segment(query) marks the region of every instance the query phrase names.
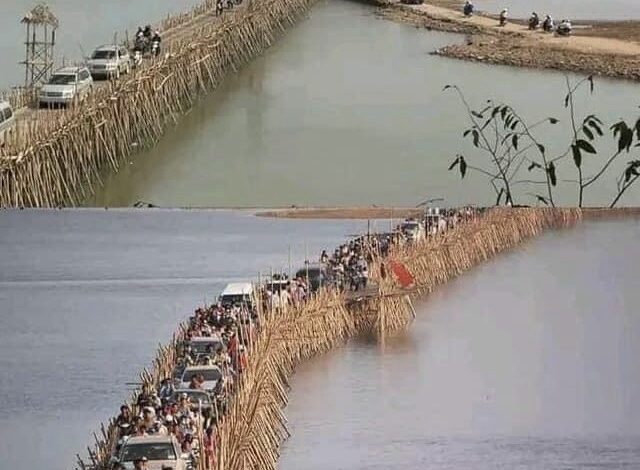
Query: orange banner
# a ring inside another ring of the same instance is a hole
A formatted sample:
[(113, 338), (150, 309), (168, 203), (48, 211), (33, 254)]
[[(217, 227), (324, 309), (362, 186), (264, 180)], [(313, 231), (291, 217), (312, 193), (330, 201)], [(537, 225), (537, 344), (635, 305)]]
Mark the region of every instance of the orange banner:
[(392, 270), (399, 282), (403, 288), (408, 288), (412, 287), (415, 283), (415, 279), (405, 266), (401, 263), (394, 261), (390, 261), (389, 264)]

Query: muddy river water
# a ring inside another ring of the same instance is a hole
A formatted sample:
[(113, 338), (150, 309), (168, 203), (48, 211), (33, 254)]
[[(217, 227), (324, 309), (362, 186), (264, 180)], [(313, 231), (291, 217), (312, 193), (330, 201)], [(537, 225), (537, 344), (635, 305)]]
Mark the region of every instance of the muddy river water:
[[(359, 339), (301, 366), (293, 378), (290, 405), (286, 411), (293, 436), (283, 447), (282, 470), (393, 468), (436, 469), (640, 468), (640, 372), (638, 368), (640, 321), (637, 311), (640, 289), (636, 269), (640, 256), (634, 248), (640, 233), (639, 222), (590, 225), (546, 236), (468, 274), (438, 291), (418, 308), (418, 317), (409, 330), (378, 342)], [(238, 212), (84, 210), (56, 212), (3, 212), (0, 216), (0, 389), (4, 412), (0, 417), (0, 454), (4, 468), (68, 470), (100, 421), (114, 413), (141, 368), (151, 360), (155, 346), (169, 337), (180, 320), (205, 300), (211, 300), (226, 282), (253, 278), (272, 267), (286, 267), (289, 244), (295, 265), (307, 250), (312, 254), (366, 228), (363, 222), (261, 220)]]
[[(213, 206), (217, 207), (290, 205), (415, 204), (423, 198), (443, 197), (448, 204), (493, 202), (488, 182), (477, 176), (461, 182), (458, 175), (446, 170), (456, 152), (464, 152), (473, 161), (471, 145), (460, 141), (467, 120), (455, 95), (441, 91), (450, 82), (459, 85), (479, 107), (490, 97), (510, 102), (532, 121), (554, 114), (562, 123), (540, 133), (550, 155), (566, 151), (568, 118), (562, 104), (565, 91), (563, 74), (473, 64), (429, 55), (435, 48), (465, 39), (461, 36), (432, 32), (377, 19), (372, 8), (351, 2), (330, 1), (317, 4), (308, 17), (261, 57), (233, 76), (215, 93), (201, 101), (156, 147), (138, 156), (118, 174), (108, 178), (91, 205), (129, 206), (140, 200), (163, 206)], [(597, 111), (606, 122), (635, 112), (638, 87), (634, 84), (599, 80), (594, 96), (579, 95), (579, 113)], [(605, 204), (612, 199), (613, 180), (587, 194), (588, 204)], [(563, 203), (576, 204), (575, 191), (558, 195)], [(640, 203), (640, 193), (630, 191), (624, 203)], [(566, 161), (565, 176), (575, 178), (571, 161)], [(521, 202), (530, 204), (531, 198), (525, 195)], [(595, 163), (591, 158), (584, 165)]]

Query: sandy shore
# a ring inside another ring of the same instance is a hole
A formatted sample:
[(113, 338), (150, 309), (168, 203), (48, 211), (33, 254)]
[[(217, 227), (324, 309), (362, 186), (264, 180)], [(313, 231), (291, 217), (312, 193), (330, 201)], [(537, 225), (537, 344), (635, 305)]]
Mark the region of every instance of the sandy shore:
[(466, 43), (447, 46), (434, 52), (435, 54), (453, 58), (505, 65), (563, 70), (640, 81), (640, 22), (635, 21), (613, 22), (575, 22), (575, 35), (568, 37), (560, 37), (540, 31), (529, 31), (524, 20), (512, 20), (504, 27), (499, 27), (496, 17), (481, 15), (465, 18), (461, 11), (459, 2), (451, 0), (432, 0), (422, 5), (404, 5), (395, 1), (381, 4), (380, 16), (397, 21), (405, 22), (429, 29), (467, 34)]
[(369, 206), (367, 207), (344, 207), (322, 208), (294, 208), (278, 210), (273, 210), (257, 212), (256, 215), (260, 217), (286, 218), (299, 219), (361, 219), (365, 220), (384, 219), (401, 219), (418, 216), (424, 214), (424, 209), (418, 208), (396, 207), (385, 207)]

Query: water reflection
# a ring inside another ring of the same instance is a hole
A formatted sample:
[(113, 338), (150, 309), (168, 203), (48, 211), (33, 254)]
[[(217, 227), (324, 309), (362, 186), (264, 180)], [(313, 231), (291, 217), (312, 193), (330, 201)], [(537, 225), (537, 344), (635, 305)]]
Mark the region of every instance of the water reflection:
[(382, 347), (367, 340), (352, 341), (339, 352), (303, 365), (295, 376), (287, 414), (293, 434), (284, 449), (280, 469), (406, 469), (640, 468), (640, 371), (635, 364), (640, 348), (635, 339), (640, 332), (640, 318), (635, 307), (640, 299), (640, 282), (636, 274), (640, 253), (632, 249), (640, 234), (639, 221), (591, 225), (549, 235), (482, 267), (435, 291), (419, 308), (418, 318), (409, 331), (398, 335), (399, 345), (388, 337)]
[[(88, 204), (129, 206), (141, 199), (162, 206), (256, 206), (389, 204), (414, 205), (427, 195), (445, 198), (448, 205), (464, 203), (493, 203), (495, 198), (483, 177), (466, 178), (462, 183), (458, 175), (447, 170), (452, 156), (461, 151), (472, 158), (472, 144), (461, 142), (461, 133), (468, 120), (454, 95), (441, 92), (445, 84), (457, 83), (476, 105), (490, 98), (511, 103), (533, 122), (555, 113), (562, 122), (545, 132), (544, 138), (548, 154), (561, 154), (567, 147), (568, 117), (563, 113), (564, 78), (562, 74), (474, 64), (433, 56), (428, 53), (444, 45), (464, 40), (464, 36), (436, 33), (377, 19), (372, 8), (349, 2), (334, 1), (315, 5), (308, 20), (293, 29), (262, 56), (225, 82), (217, 92), (206, 98), (154, 148), (139, 155), (118, 174), (105, 179), (106, 186)], [(599, 80), (594, 96), (579, 102), (579, 114), (597, 110), (606, 121), (633, 113), (638, 88), (635, 84)], [(610, 203), (615, 180), (597, 187), (587, 197), (588, 205)], [(573, 185), (566, 185), (555, 199), (573, 204), (576, 199)], [(573, 175), (570, 159), (557, 165), (560, 174)], [(640, 192), (632, 191), (623, 203), (630, 204), (640, 202)], [(597, 160), (591, 158), (585, 165), (594, 165)]]

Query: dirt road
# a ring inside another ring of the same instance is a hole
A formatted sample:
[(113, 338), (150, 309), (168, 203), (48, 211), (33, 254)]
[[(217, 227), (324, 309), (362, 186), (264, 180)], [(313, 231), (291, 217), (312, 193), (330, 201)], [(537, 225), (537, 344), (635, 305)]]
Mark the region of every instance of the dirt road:
[(526, 67), (549, 68), (635, 80), (640, 80), (640, 22), (584, 22), (575, 24), (575, 34), (570, 37), (561, 37), (538, 30), (530, 32), (524, 20), (509, 21), (506, 26), (500, 28), (496, 17), (484, 15), (475, 15), (469, 18), (465, 17), (457, 6), (458, 2), (447, 0), (433, 0), (421, 5), (403, 5), (395, 1), (388, 4), (381, 12), (381, 16), (394, 20), (411, 23), (425, 28), (469, 34), (467, 43), (448, 46), (436, 51), (438, 55), (469, 60)]

